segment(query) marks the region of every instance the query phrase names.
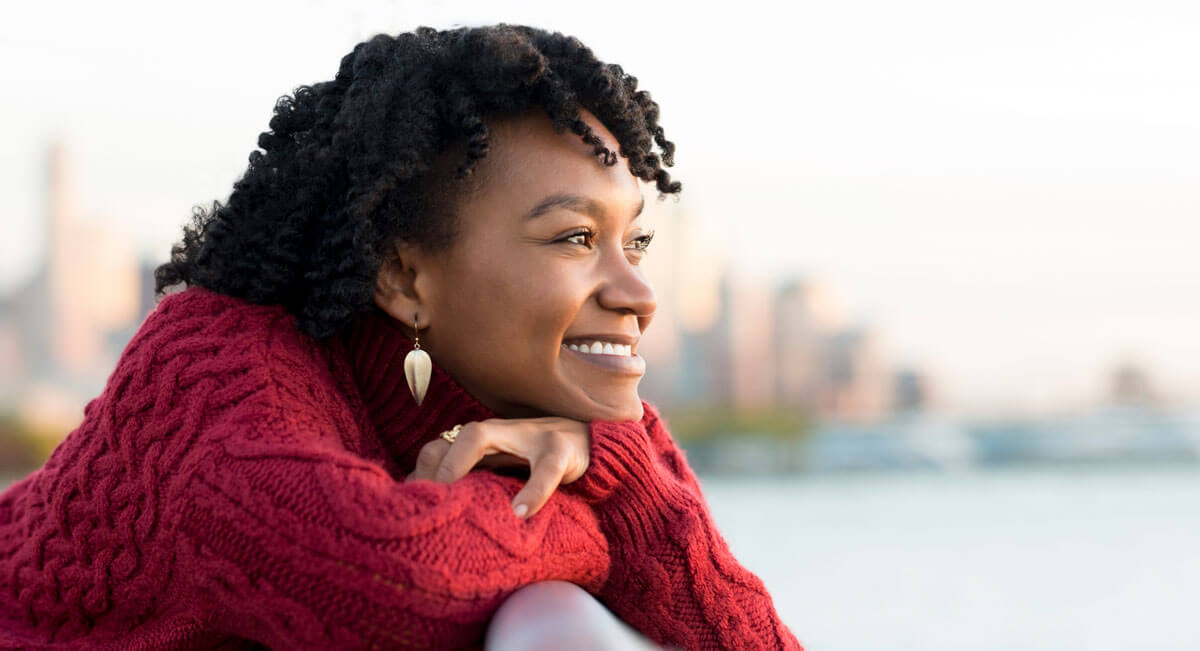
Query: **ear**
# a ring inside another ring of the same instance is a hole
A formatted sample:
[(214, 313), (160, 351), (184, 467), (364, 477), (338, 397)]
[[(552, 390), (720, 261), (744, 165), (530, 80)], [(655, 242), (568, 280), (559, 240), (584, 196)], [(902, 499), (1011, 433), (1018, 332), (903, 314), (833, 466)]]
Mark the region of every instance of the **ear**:
[(426, 256), (415, 247), (397, 243), (394, 247), (391, 255), (385, 259), (376, 276), (374, 302), (384, 311), (411, 330), (414, 325), (414, 317), (418, 318), (418, 328), (423, 329), (429, 326), (434, 319), (431, 299), (434, 287), (432, 269)]

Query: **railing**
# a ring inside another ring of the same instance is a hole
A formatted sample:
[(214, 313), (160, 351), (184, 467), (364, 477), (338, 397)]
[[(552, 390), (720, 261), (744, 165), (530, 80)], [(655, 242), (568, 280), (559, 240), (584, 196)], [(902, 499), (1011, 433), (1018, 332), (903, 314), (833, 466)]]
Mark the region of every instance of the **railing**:
[(485, 644), (486, 651), (546, 651), (562, 649), (577, 649), (593, 651), (648, 651), (660, 648), (634, 631), (578, 586), (563, 581), (549, 581), (530, 585), (517, 591), (506, 600), (496, 612), (488, 628)]

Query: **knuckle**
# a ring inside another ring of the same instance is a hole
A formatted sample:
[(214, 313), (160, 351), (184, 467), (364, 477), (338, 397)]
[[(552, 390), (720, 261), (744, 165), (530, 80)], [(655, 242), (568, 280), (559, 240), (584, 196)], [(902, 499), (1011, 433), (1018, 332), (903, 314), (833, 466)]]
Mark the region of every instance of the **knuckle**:
[(568, 458), (566, 454), (560, 453), (551, 453), (544, 456), (542, 462), (548, 470), (560, 475), (564, 472), (568, 464)]
[(418, 454), (417, 461), (418, 465), (431, 466), (437, 463), (440, 459), (442, 455), (437, 440), (424, 445)]
[(569, 445), (569, 439), (566, 433), (557, 429), (551, 429), (546, 432), (544, 440), (547, 449), (551, 451), (558, 451), (565, 450)]
[(486, 438), (487, 429), (482, 423), (476, 422), (466, 423), (456, 439), (455, 444), (461, 444), (465, 443), (469, 446), (474, 446)]

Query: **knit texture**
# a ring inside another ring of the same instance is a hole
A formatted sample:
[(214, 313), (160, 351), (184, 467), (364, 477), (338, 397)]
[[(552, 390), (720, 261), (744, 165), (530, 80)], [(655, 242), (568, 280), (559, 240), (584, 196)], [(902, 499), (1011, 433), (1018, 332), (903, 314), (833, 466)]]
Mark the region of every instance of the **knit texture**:
[(495, 416), (435, 365), (426, 400), (416, 407), (404, 383), (403, 358), (413, 346), (391, 319), (378, 311), (365, 314), (345, 335), (320, 342), (298, 332), (293, 318), (279, 306), (258, 306), (197, 287), (164, 298), (124, 351), (102, 394), (86, 406), (82, 424), (57, 447), (45, 465), (0, 494), (0, 648), (305, 648), (478, 647), (490, 616), (507, 596), (526, 584), (554, 579), (577, 583), (651, 640), (687, 648), (799, 648), (758, 579), (735, 561), (714, 526), (694, 476), (651, 404), (641, 422), (592, 422), (591, 466), (581, 479), (556, 491), (540, 512), (526, 521), (514, 517), (510, 503), (523, 481), (482, 470), (451, 484), (404, 480), (422, 445), (455, 424)]

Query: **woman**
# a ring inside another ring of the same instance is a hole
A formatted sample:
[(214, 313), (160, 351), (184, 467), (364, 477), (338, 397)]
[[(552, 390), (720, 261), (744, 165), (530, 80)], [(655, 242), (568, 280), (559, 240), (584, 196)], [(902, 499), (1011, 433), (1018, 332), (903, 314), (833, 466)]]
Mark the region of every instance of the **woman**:
[[(159, 290), (187, 286), (164, 297), (125, 350), (102, 395), (87, 405), (83, 422), (40, 469), (0, 495), (0, 641), (16, 647), (60, 643), (155, 648), (267, 645), (276, 648), (478, 646), (491, 613), (516, 589), (538, 581), (563, 580), (584, 587), (624, 621), (657, 642), (685, 647), (798, 647), (758, 579), (735, 562), (713, 524), (693, 474), (657, 414), (636, 392), (645, 364), (636, 349), (657, 306), (638, 264), (653, 234), (640, 227), (641, 179), (670, 194), (681, 188), (665, 171), (675, 148), (657, 124), (658, 107), (619, 66), (602, 64), (576, 39), (527, 27), (500, 25), (374, 37), (345, 57), (334, 80), (300, 88), (282, 101), (227, 204), (199, 214), (157, 276)], [(417, 346), (433, 361), (426, 387)]]

